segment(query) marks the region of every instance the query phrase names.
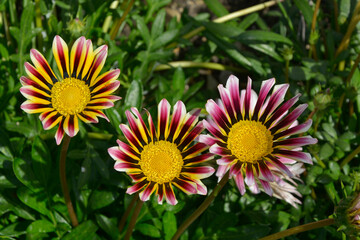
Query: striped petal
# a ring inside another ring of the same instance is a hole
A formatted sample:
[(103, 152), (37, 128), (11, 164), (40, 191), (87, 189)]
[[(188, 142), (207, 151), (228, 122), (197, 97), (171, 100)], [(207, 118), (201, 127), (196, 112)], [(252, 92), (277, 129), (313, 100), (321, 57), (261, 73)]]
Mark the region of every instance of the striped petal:
[(180, 128), (180, 124), (182, 123), (186, 115), (186, 109), (184, 103), (180, 101), (178, 101), (175, 105), (174, 107), (173, 114), (170, 125), (169, 130), (168, 138), (167, 140), (171, 142), (177, 137), (180, 131), (177, 130)]
[(21, 109), (27, 113), (31, 114), (34, 113), (40, 113), (52, 110), (52, 109), (49, 104), (44, 104), (35, 102), (28, 100), (21, 104)]
[(76, 135), (77, 134), (79, 130), (78, 117), (73, 115), (69, 115), (65, 118), (64, 123), (64, 130), (68, 136), (72, 137)]
[(44, 130), (48, 130), (52, 128), (60, 122), (63, 118), (64, 117), (57, 112), (58, 111), (53, 111), (53, 112), (47, 115), (42, 121), (43, 126)]
[(242, 196), (243, 195), (244, 195), (246, 191), (243, 177), (241, 173), (240, 173), (236, 175), (235, 178), (235, 182)]
[(81, 69), (81, 65), (82, 66), (85, 59), (85, 53), (86, 49), (85, 46), (86, 38), (82, 36), (75, 41), (71, 49), (70, 58), (70, 67), (71, 77), (76, 78), (78, 75)]
[(25, 70), (30, 79), (37, 83), (38, 84), (43, 88), (49, 91), (50, 91), (53, 85), (52, 81), (48, 81), (35, 67), (30, 64), (30, 63), (27, 62), (23, 65), (25, 66)]
[(59, 70), (63, 79), (70, 77), (69, 64), (69, 52), (68, 47), (64, 40), (59, 36), (58, 35), (54, 38), (53, 42), (53, 46), (52, 48), (54, 56), (55, 59)]
[(164, 183), (164, 188), (165, 198), (167, 202), (168, 203), (172, 205), (176, 205), (177, 203), (178, 202), (176, 198), (172, 187), (171, 184), (168, 183)]
[(218, 87), (218, 88), (220, 95), (222, 101), (227, 114), (230, 118), (232, 124), (236, 123), (237, 122), (236, 118), (236, 114), (234, 110), (234, 107), (231, 100), (230, 94), (228, 90), (229, 89), (224, 88), (222, 84), (221, 83)]
[(107, 56), (108, 48), (106, 45), (102, 45), (104, 46), (101, 46), (94, 51), (94, 55), (95, 55), (91, 68), (88, 72), (84, 77), (83, 80), (90, 86), (92, 82), (96, 79), (103, 67)]
[(175, 178), (173, 181), (173, 183), (174, 185), (185, 193), (189, 195), (190, 194), (196, 194), (197, 192), (196, 184), (192, 182), (184, 180), (185, 179)]
[(141, 190), (148, 182), (145, 180), (137, 183), (133, 186), (128, 188), (126, 192), (126, 193), (131, 195), (132, 194)]
[(80, 69), (79, 73), (77, 70), (77, 79), (83, 79), (84, 81), (83, 77), (87, 75), (89, 70), (91, 67), (95, 56), (93, 50), (93, 46), (91, 40), (86, 40), (84, 49), (82, 55), (84, 56), (84, 60), (82, 62), (82, 58), (81, 60), (78, 68)]
[(303, 137), (287, 139), (279, 141), (273, 143), (273, 147), (281, 148), (285, 147), (286, 148), (290, 147), (291, 148), (301, 147), (306, 145), (315, 144), (317, 143), (317, 139), (313, 138), (309, 136), (304, 136), (306, 137)]
[(231, 75), (228, 79), (227, 81), (226, 88), (229, 90), (231, 99), (233, 104), (234, 109), (237, 117), (237, 120), (241, 120), (242, 119), (241, 114), (240, 100), (239, 89), (239, 79), (233, 75)]
[(274, 149), (274, 155), (277, 156), (277, 155), (280, 156), (291, 159), (302, 162), (310, 164), (312, 164), (311, 155), (308, 153), (294, 151), (288, 150), (280, 150), (276, 149), (275, 151)]
[(142, 201), (148, 201), (151, 195), (157, 188), (157, 184), (156, 184), (152, 182), (150, 182), (143, 191), (140, 192), (139, 197)]
[(184, 169), (182, 171), (184, 174), (192, 179), (201, 179), (206, 178), (210, 176), (215, 172), (214, 168), (213, 168), (209, 166), (202, 166), (200, 167), (184, 167)]
[(212, 100), (208, 100), (205, 106), (207, 111), (212, 117), (218, 126), (219, 126), (223, 133), (229, 131), (229, 126), (231, 126), (229, 120), (222, 109)]
[(63, 138), (64, 134), (63, 124), (64, 120), (62, 119), (59, 124), (59, 126), (56, 132), (55, 137), (55, 138), (57, 145), (61, 145), (60, 144)]
[(166, 136), (167, 138), (168, 131), (168, 127), (170, 115), (170, 110), (171, 106), (170, 105), (166, 99), (162, 99), (159, 104), (158, 107), (158, 123), (157, 130), (158, 128), (157, 135), (158, 139), (161, 140), (165, 140)]
[(30, 57), (35, 66), (38, 71), (46, 80), (48, 82), (53, 84), (57, 82), (58, 81), (54, 73), (50, 67), (48, 63), (42, 54), (35, 49), (31, 49), (30, 53)]
[(272, 78), (268, 80), (262, 82), (262, 85), (259, 94), (259, 96), (254, 109), (253, 118), (254, 120), (258, 120), (261, 116), (260, 114), (260, 110), (263, 106), (265, 100), (268, 95), (268, 94), (275, 83), (275, 78)]

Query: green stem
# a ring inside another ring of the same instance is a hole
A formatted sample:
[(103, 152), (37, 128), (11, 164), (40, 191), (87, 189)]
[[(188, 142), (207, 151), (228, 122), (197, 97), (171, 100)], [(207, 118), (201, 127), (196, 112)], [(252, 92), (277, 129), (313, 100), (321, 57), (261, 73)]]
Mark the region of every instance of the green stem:
[[(42, 20), (41, 18), (42, 16), (40, 8), (40, 0), (35, 0), (35, 23), (37, 28), (42, 28)], [(38, 49), (44, 50), (43, 49), (43, 39), (42, 34), (40, 31), (39, 34), (37, 36)]]
[(66, 177), (66, 157), (70, 141), (71, 138), (67, 135), (65, 133), (61, 150), (60, 157), (59, 169), (61, 186), (64, 197), (64, 198), (68, 211), (73, 228), (74, 227), (78, 226), (78, 222), (77, 217), (72, 204), (68, 187)]
[(137, 194), (133, 196), (131, 201), (125, 212), (122, 217), (119, 223), (119, 224), (118, 228), (120, 233), (121, 233), (125, 225), (127, 219), (136, 202), (137, 202), (139, 198), (138, 197), (139, 195)]
[(127, 231), (125, 235), (124, 240), (130, 240), (130, 238), (131, 236), (136, 223), (137, 218), (140, 212), (144, 202), (140, 200), (137, 203), (132, 216), (128, 226), (127, 229)]
[(172, 240), (177, 240), (186, 229), (206, 210), (228, 181), (229, 179), (229, 172), (227, 172), (216, 186), (212, 192), (203, 202), (188, 218), (184, 221), (172, 238)]
[(326, 219), (310, 223), (298, 226), (279, 232), (265, 237), (260, 239), (261, 240), (275, 240), (289, 236), (299, 233), (315, 229), (324, 227), (325, 226), (331, 225), (335, 223), (335, 221), (336, 220), (328, 218), (330, 219)]
[(173, 68), (181, 67), (184, 68), (204, 68), (216, 70), (228, 70), (236, 72), (244, 72), (245, 70), (243, 69), (230, 66), (228, 66), (216, 63), (206, 62), (202, 62), (182, 61), (176, 61), (174, 62), (170, 62), (166, 64), (161, 64), (157, 66), (154, 70), (154, 71), (158, 71), (167, 70)]
[(134, 3), (134, 0), (130, 0), (127, 7), (122, 16), (118, 21), (116, 21), (115, 25), (111, 30), (110, 34), (111, 38), (111, 40), (114, 40), (123, 22), (130, 11)]
[(360, 153), (360, 145), (352, 152), (341, 162), (340, 166), (343, 167), (351, 161), (356, 155)]
[(355, 61), (349, 74), (346, 80), (346, 83), (348, 87), (349, 85), (349, 84), (352, 78), (354, 73), (355, 73), (355, 71), (358, 67), (360, 60), (360, 53), (359, 53)]
[[(283, 1), (284, 0), (273, 0), (267, 2), (258, 4), (251, 7), (234, 12), (219, 18), (215, 19), (213, 22), (217, 23), (221, 23), (226, 22), (233, 19), (249, 14), (259, 11)], [(205, 30), (205, 27), (199, 27), (184, 35), (182, 38), (187, 39), (189, 39), (194, 36)], [(177, 43), (173, 43), (168, 46), (170, 48), (174, 47), (178, 44)]]

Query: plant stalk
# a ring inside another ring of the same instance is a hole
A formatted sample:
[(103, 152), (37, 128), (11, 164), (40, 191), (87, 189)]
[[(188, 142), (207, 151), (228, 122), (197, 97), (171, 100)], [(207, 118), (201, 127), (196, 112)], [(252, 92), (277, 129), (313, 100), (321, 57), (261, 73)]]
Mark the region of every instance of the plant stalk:
[(68, 211), (73, 228), (74, 227), (78, 226), (78, 222), (77, 217), (72, 204), (68, 187), (66, 177), (66, 157), (70, 141), (71, 138), (67, 135), (65, 134), (60, 154), (59, 172), (60, 176), (60, 181), (62, 190), (64, 197), (64, 198)]
[[(246, 15), (259, 11), (283, 1), (284, 0), (272, 0), (267, 2), (258, 4), (251, 7), (234, 12), (213, 20), (213, 22), (217, 23), (221, 23), (226, 22), (233, 19)], [(192, 37), (205, 30), (205, 27), (201, 26), (203, 27), (199, 27), (184, 35), (182, 38), (186, 39), (190, 39)], [(175, 47), (178, 43), (172, 43), (167, 47), (171, 48)]]
[(136, 202), (139, 200), (138, 194), (137, 194), (133, 196), (131, 201), (129, 205), (123, 215), (119, 223), (119, 224), (118, 228), (120, 233), (121, 233), (125, 225), (127, 219)]
[(353, 159), (356, 155), (360, 153), (360, 145), (352, 152), (341, 162), (340, 167), (343, 167)]
[(310, 223), (298, 226), (279, 232), (265, 237), (260, 239), (261, 240), (275, 240), (289, 236), (299, 233), (315, 229), (324, 227), (335, 223), (335, 220), (331, 218), (327, 219), (326, 219)]
[(134, 227), (135, 227), (137, 218), (140, 212), (144, 202), (141, 200), (139, 200), (136, 205), (132, 216), (128, 226), (127, 229), (127, 231), (125, 235), (124, 240), (130, 240), (130, 238), (132, 234)]
[(130, 0), (130, 2), (128, 4), (126, 9), (123, 14), (121, 18), (115, 22), (115, 25), (111, 30), (110, 34), (111, 40), (114, 40), (117, 35), (120, 28), (126, 17), (132, 8), (133, 4), (134, 4), (134, 0)]
[(177, 231), (172, 238), (172, 240), (177, 240), (186, 229), (204, 212), (213, 201), (218, 194), (228, 181), (229, 179), (229, 171), (228, 171), (216, 186), (212, 192), (203, 202), (180, 226)]
[(360, 60), (360, 53), (359, 53), (355, 61), (349, 74), (346, 80), (346, 82), (347, 86), (348, 86), (354, 73), (355, 73), (355, 71), (358, 67)]
[(210, 62), (202, 62), (182, 61), (173, 61), (175, 62), (170, 62), (166, 64), (159, 64), (154, 70), (154, 71), (158, 71), (167, 70), (173, 68), (181, 67), (184, 68), (203, 68), (216, 70), (220, 70), (220, 71), (224, 70), (228, 70), (236, 72), (244, 72), (247, 70), (239, 68)]

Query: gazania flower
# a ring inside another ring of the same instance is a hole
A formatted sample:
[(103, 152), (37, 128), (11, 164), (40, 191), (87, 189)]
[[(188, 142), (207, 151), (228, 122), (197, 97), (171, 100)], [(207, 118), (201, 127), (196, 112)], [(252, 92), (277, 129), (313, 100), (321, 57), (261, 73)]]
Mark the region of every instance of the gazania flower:
[(109, 148), (108, 151), (111, 156), (116, 162), (114, 166), (115, 170), (122, 172), (126, 172), (133, 180), (136, 184), (126, 190), (129, 195), (139, 191), (140, 200), (147, 201), (154, 192), (158, 197), (158, 201), (161, 205), (164, 197), (169, 204), (175, 205), (177, 202), (173, 188), (175, 186), (187, 194), (198, 194), (207, 195), (207, 189), (200, 179), (206, 178), (213, 174), (214, 170), (211, 166), (197, 166), (213, 158), (211, 153), (200, 154), (208, 148), (207, 144), (199, 143), (191, 144), (196, 137), (203, 131), (202, 121), (196, 125), (200, 109), (195, 110), (187, 113), (185, 106), (180, 100), (175, 104), (172, 117), (170, 121), (170, 105), (165, 98), (158, 104), (158, 115), (157, 130), (156, 130), (151, 116), (147, 110), (149, 130), (146, 126), (139, 112), (136, 108), (131, 108), (131, 112), (126, 110), (126, 115), (131, 128), (124, 124), (120, 124), (120, 128), (128, 141), (129, 145), (119, 140), (117, 142), (119, 146)]
[(68, 136), (72, 137), (76, 135), (79, 130), (79, 119), (86, 123), (98, 123), (98, 117), (108, 119), (102, 110), (114, 106), (114, 102), (121, 97), (110, 95), (119, 87), (120, 83), (117, 79), (120, 73), (119, 69), (111, 70), (99, 76), (99, 74), (103, 67), (107, 56), (107, 46), (103, 45), (94, 51), (91, 40), (86, 40), (85, 37), (81, 37), (75, 41), (71, 50), (69, 59), (69, 53), (68, 46), (61, 37), (55, 36), (52, 49), (61, 77), (57, 77), (42, 54), (33, 48), (30, 52), (30, 56), (34, 66), (26, 61), (25, 68), (28, 77), (22, 76), (20, 80), (23, 87), (19, 88), (21, 92), (28, 100), (21, 105), (21, 109), (28, 113), (40, 113), (40, 119), (45, 130), (50, 129), (59, 124), (55, 137), (57, 144), (61, 142), (65, 132)]
[(306, 108), (306, 104), (300, 105), (288, 114), (289, 109), (297, 102), (299, 94), (282, 104), (289, 84), (275, 86), (273, 93), (267, 96), (275, 83), (275, 79), (264, 80), (258, 97), (251, 87), (252, 82), (249, 78), (246, 90), (239, 91), (239, 80), (234, 76), (230, 76), (225, 89), (222, 84), (218, 86), (221, 98), (218, 103), (209, 99), (205, 108), (213, 119), (204, 120), (204, 126), (214, 136), (202, 135), (200, 141), (211, 146), (209, 151), (222, 157), (216, 161), (219, 165), (217, 175), (221, 177), (229, 170), (230, 176), (234, 178), (241, 194), (245, 193), (245, 183), (253, 193), (259, 193), (259, 182), (267, 194), (272, 195), (273, 191), (270, 183), (276, 181), (274, 170), (279, 170), (291, 177), (295, 176), (289, 167), (296, 162), (312, 163), (310, 154), (301, 152), (301, 146), (317, 143), (317, 140), (308, 136), (293, 138), (289, 138), (289, 136), (307, 131), (311, 125), (311, 119), (300, 125), (296, 125), (296, 120)]
[(335, 217), (336, 215), (335, 221), (338, 226), (340, 230), (344, 231), (350, 238), (351, 239), (357, 239), (360, 235), (360, 193), (356, 193), (356, 194), (340, 201), (339, 205), (335, 208)]

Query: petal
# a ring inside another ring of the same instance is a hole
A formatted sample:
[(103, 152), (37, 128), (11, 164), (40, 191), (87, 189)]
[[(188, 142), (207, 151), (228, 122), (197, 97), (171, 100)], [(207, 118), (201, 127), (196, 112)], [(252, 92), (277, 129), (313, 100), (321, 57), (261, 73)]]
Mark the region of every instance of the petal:
[(274, 92), (270, 97), (268, 101), (269, 102), (264, 105), (265, 108), (263, 112), (260, 109), (261, 114), (260, 121), (264, 122), (281, 103), (284, 99), (286, 93), (289, 86), (288, 84), (283, 84), (281, 85), (276, 85), (274, 89)]
[(198, 154), (202, 152), (207, 149), (208, 149), (208, 146), (206, 144), (202, 143), (196, 143), (196, 144), (189, 148), (185, 151), (181, 153), (184, 160), (189, 159), (196, 156)]
[(228, 79), (226, 84), (226, 88), (229, 90), (231, 99), (233, 104), (234, 109), (237, 116), (237, 120), (241, 120), (242, 119), (241, 112), (240, 103), (239, 84), (239, 79), (233, 75), (231, 75)]
[(196, 184), (192, 182), (184, 180), (185, 179), (175, 178), (174, 179), (172, 182), (173, 184), (181, 190), (188, 195), (191, 194), (195, 194), (197, 193)]
[(192, 181), (196, 183), (197, 193), (198, 194), (203, 195), (207, 195), (207, 188), (201, 181), (201, 180), (196, 179), (192, 179)]
[(283, 104), (282, 105), (282, 106), (277, 109), (267, 121), (265, 125), (269, 128), (272, 124), (276, 124), (279, 120), (281, 120), (284, 115), (298, 100), (300, 96), (300, 94), (298, 94)]
[(292, 178), (293, 176), (293, 174), (286, 165), (285, 165), (279, 160), (275, 157), (270, 155), (269, 160), (271, 163), (271, 164), (275, 165), (278, 169), (287, 175)]
[(243, 173), (241, 173), (237, 174), (234, 178), (235, 178), (235, 182), (242, 196), (243, 195), (244, 195), (246, 191), (244, 181), (242, 174)]
[(114, 160), (123, 162), (128, 163), (138, 164), (138, 160), (133, 158), (134, 157), (130, 156), (119, 149), (119, 147), (112, 147), (108, 149), (108, 152), (109, 154)]
[(21, 104), (21, 109), (27, 113), (31, 114), (34, 113), (39, 113), (49, 111), (54, 109), (52, 108), (51, 108), (49, 104), (43, 104), (35, 102), (28, 100)]
[(259, 180), (264, 189), (265, 193), (269, 195), (270, 196), (272, 196), (273, 192), (273, 191), (269, 182), (261, 180), (260, 178)]
[(245, 181), (246, 183), (249, 187), (254, 185), (255, 183), (256, 185), (255, 180), (252, 164), (247, 164), (246, 169), (246, 174)]
[(221, 141), (225, 143), (227, 142), (227, 136), (222, 133), (214, 122), (207, 120), (203, 120), (204, 127), (214, 136)]
[(74, 115), (69, 115), (65, 118), (64, 123), (64, 130), (68, 136), (72, 137), (76, 135), (78, 133), (79, 129), (78, 121), (78, 117)]
[(184, 159), (184, 165), (192, 165), (208, 161), (213, 159), (214, 157), (215, 156), (211, 153), (205, 153), (197, 156), (191, 157), (193, 158)]
[(214, 145), (210, 147), (209, 151), (214, 154), (221, 156), (230, 156), (232, 155), (230, 150), (226, 148), (222, 147), (218, 146), (220, 145), (215, 144)]
[(306, 137), (303, 137), (287, 139), (279, 141), (273, 143), (273, 147), (283, 148), (284, 147), (290, 147), (292, 148), (297, 147), (301, 147), (306, 145), (315, 144), (317, 143), (317, 139), (313, 138), (309, 136), (304, 136)]
[(49, 91), (52, 87), (53, 86), (53, 82), (52, 81), (50, 82), (33, 66), (30, 63), (26, 62), (25, 61), (24, 67), (25, 65), (25, 70), (30, 79), (37, 83), (39, 85), (43, 88)]
[(94, 51), (95, 56), (91, 68), (88, 73), (84, 76), (83, 80), (89, 85), (92, 85), (92, 81), (93, 83), (97, 77), (102, 69), (105, 63), (106, 57), (107, 59), (108, 48), (106, 45), (102, 45)]
[(95, 79), (90, 87), (90, 89), (96, 91), (99, 89), (100, 89), (108, 83), (115, 82), (113, 81), (117, 80), (120, 74), (120, 70), (118, 69), (114, 69), (104, 73)]
[(312, 164), (311, 155), (308, 153), (293, 151), (289, 150), (275, 149), (273, 152), (274, 155), (276, 156), (280, 156), (288, 158), (294, 160), (306, 163)]
[(166, 99), (162, 99), (159, 104), (158, 107), (158, 123), (157, 130), (158, 128), (157, 136), (159, 140), (165, 140), (167, 136), (169, 130), (168, 128), (170, 113), (170, 109), (171, 107), (169, 103)]
[(216, 161), (218, 165), (228, 165), (232, 164), (235, 160), (237, 161), (235, 156), (222, 156), (221, 158)]
[(157, 139), (155, 127), (150, 113), (149, 114), (148, 110), (144, 109), (148, 117), (148, 122), (149, 126), (152, 139), (153, 142), (154, 140), (154, 143)]
[(284, 138), (291, 135), (298, 134), (306, 132), (310, 128), (312, 124), (312, 120), (310, 119), (304, 123), (293, 127), (286, 130), (280, 132), (274, 135), (274, 140)]
[(179, 129), (180, 132), (179, 133), (177, 137), (175, 138), (174, 143), (179, 144), (182, 139), (188, 135), (187, 133), (194, 127), (198, 120), (198, 117), (201, 111), (201, 109), (193, 109), (193, 110), (186, 114), (185, 118)]
[(126, 192), (126, 193), (131, 195), (132, 194), (139, 191), (140, 190), (149, 182), (145, 180), (140, 182), (139, 182), (134, 185), (133, 186), (128, 188)]
[(275, 126), (270, 129), (273, 135), (274, 134), (279, 131), (290, 126), (303, 112), (307, 107), (309, 105), (305, 104), (302, 104), (297, 107), (289, 114), (284, 118), (278, 122)]
[(196, 125), (196, 127), (192, 129), (190, 133), (186, 136), (185, 136), (178, 147), (180, 151), (182, 151), (196, 138), (197, 138), (204, 129), (202, 122), (200, 122), (200, 123)]
[(119, 126), (124, 135), (132, 147), (133, 147), (140, 152), (143, 148), (140, 144), (140, 141), (138, 140), (136, 135), (134, 135), (134, 134), (127, 125), (123, 124), (119, 124), (121, 125)]
[(94, 99), (90, 101), (89, 101), (86, 107), (89, 109), (100, 109), (98, 110), (107, 109), (113, 107), (114, 105), (113, 101), (109, 100), (105, 98), (96, 98), (98, 99)]
[(176, 198), (172, 187), (171, 184), (168, 183), (164, 183), (164, 188), (165, 198), (167, 202), (168, 203), (172, 205), (176, 205), (177, 203), (178, 202)]
[(20, 76), (20, 81), (23, 87), (24, 86), (31, 86), (49, 95), (51, 95), (51, 93), (49, 89), (47, 88), (45, 88), (41, 86), (36, 82), (24, 76), (22, 76), (21, 78)]
[(182, 101), (178, 101), (175, 105), (173, 110), (173, 114), (170, 125), (169, 130), (169, 134), (167, 140), (171, 142), (176, 138), (180, 131), (178, 130), (181, 126), (180, 124), (182, 123), (186, 115), (186, 109), (184, 104)]
[(20, 88), (20, 90), (21, 94), (26, 98), (34, 102), (45, 104), (50, 104), (51, 98), (51, 96), (45, 92), (42, 91), (35, 88), (36, 87), (28, 86), (24, 86)]
[(115, 165), (114, 163), (114, 168), (116, 171), (123, 172), (132, 172), (139, 171), (140, 169), (138, 164), (129, 163), (118, 161), (116, 161)]
[(69, 77), (70, 76), (69, 65), (69, 53), (67, 44), (65, 42), (60, 36), (56, 35), (53, 41), (53, 45), (52, 48), (54, 56), (55, 59), (59, 70), (63, 79), (65, 79)]
[(236, 114), (230, 97), (230, 93), (229, 93), (228, 89), (224, 88), (222, 84), (221, 83), (218, 87), (218, 88), (220, 95), (222, 101), (227, 114), (230, 118), (232, 124), (236, 123), (237, 122), (236, 118)]
[(139, 120), (135, 118), (133, 114), (128, 110), (125, 112), (125, 116), (126, 114), (130, 126), (132, 131), (143, 146), (147, 144), (149, 142), (145, 132), (142, 127)]
[[(201, 134), (199, 137), (198, 141), (208, 146), (212, 146), (214, 144), (219, 144), (221, 143), (218, 139), (213, 137), (208, 134), (204, 135), (206, 134)], [(203, 120), (203, 124), (204, 122), (206, 120)], [(205, 124), (204, 125), (205, 127)]]
[(79, 67), (80, 71), (77, 74), (77, 79), (83, 79), (83, 76), (87, 75), (89, 70), (92, 65), (94, 58), (93, 46), (91, 40), (86, 40), (84, 49), (81, 58), (79, 65)]
[(199, 167), (183, 167), (182, 172), (182, 173), (192, 179), (201, 179), (206, 178), (212, 175), (215, 171), (215, 169), (209, 166), (201, 166)]
[(54, 111), (45, 118), (42, 121), (43, 126), (44, 130), (48, 130), (52, 128), (60, 122), (63, 118), (63, 116), (56, 111)]
[(120, 85), (120, 81), (116, 81), (108, 84), (104, 84), (100, 86), (97, 88), (98, 90), (95, 89), (91, 94), (92, 97), (94, 98), (98, 98), (105, 97), (111, 94), (118, 89)]
[(31, 49), (30, 52), (30, 57), (36, 68), (39, 72), (46, 80), (48, 82), (53, 84), (57, 82), (58, 81), (56, 78), (54, 73), (50, 67), (48, 63), (42, 54), (35, 49)]
[(259, 166), (260, 174), (259, 178), (269, 182), (273, 182), (275, 180), (274, 176), (264, 161), (260, 161), (258, 165)]
[(57, 145), (61, 145), (60, 144), (62, 140), (64, 135), (63, 122), (64, 122), (63, 119), (62, 119), (59, 124), (59, 126), (56, 132), (55, 137), (55, 138)]
[(244, 111), (245, 119), (249, 119), (250, 115), (250, 109), (251, 99), (252, 91), (251, 93), (252, 87), (252, 81), (250, 77), (248, 77), (248, 79), (246, 91), (244, 101)]
[(268, 80), (262, 82), (262, 85), (260, 90), (258, 99), (255, 106), (253, 116), (253, 120), (257, 120), (262, 116), (259, 114), (265, 100), (269, 92), (275, 83), (275, 78), (272, 78)]
[(157, 184), (153, 183), (155, 182), (150, 182), (145, 189), (141, 192), (140, 191), (139, 198), (143, 201), (148, 201), (151, 195), (157, 188)]
[(85, 46), (86, 38), (82, 36), (75, 41), (71, 49), (70, 58), (70, 65), (71, 77), (76, 78), (78, 75), (81, 69), (81, 67), (84, 61), (85, 55), (85, 50), (86, 52)]
[(224, 112), (224, 110), (219, 107), (211, 98), (210, 100), (208, 100), (205, 106), (207, 111), (216, 123), (218, 127), (222, 130), (222, 133), (229, 132), (229, 129), (231, 125), (228, 118)]

